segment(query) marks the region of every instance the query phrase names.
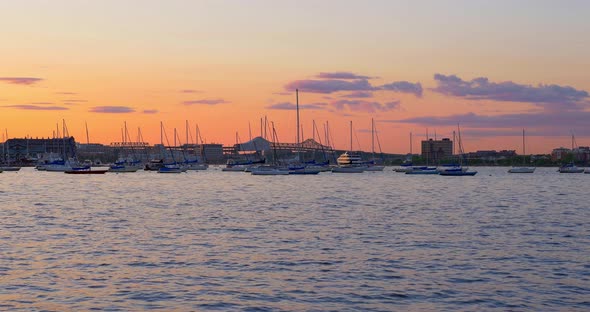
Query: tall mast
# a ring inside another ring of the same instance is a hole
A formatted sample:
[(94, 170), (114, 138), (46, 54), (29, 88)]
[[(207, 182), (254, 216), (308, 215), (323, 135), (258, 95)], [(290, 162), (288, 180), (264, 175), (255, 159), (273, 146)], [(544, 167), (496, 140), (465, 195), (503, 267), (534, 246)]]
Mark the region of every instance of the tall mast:
[(89, 144), (89, 135), (87, 123), (86, 121), (85, 124), (86, 132), (87, 144)]
[(299, 128), (300, 130), (299, 110), (298, 92), (298, 89), (296, 89), (296, 113), (297, 131), (297, 146), (299, 145), (300, 141)]
[(331, 146), (330, 143), (328, 131), (329, 127), (328, 129), (328, 121), (326, 121), (326, 123), (324, 125), (325, 139), (325, 143), (326, 141), (327, 146)]
[(455, 141), (457, 141), (455, 130), (453, 130), (453, 155), (455, 155), (455, 153), (457, 150), (455, 148)]
[(352, 119), (350, 122), (350, 151), (352, 154)]
[(160, 122), (160, 137), (161, 145), (165, 145), (163, 143), (163, 124), (164, 123)]
[(413, 152), (412, 151), (412, 132), (410, 132), (410, 143), (409, 141), (410, 145), (410, 154), (411, 156)]
[(185, 144), (189, 145), (188, 144), (189, 132), (188, 125), (189, 127), (188, 123), (188, 120), (186, 120), (185, 128), (186, 130), (186, 139)]
[(326, 146), (330, 146), (330, 140), (328, 140), (328, 126), (327, 128), (325, 123), (324, 125), (324, 142), (326, 142)]
[(267, 135), (268, 121), (266, 114), (264, 117), (264, 138), (267, 139)]
[(523, 135), (522, 139), (523, 143), (523, 158), (526, 154), (525, 145), (525, 131), (523, 127), (523, 132), (522, 130)]
[(252, 141), (252, 133), (251, 126), (250, 122), (248, 122), (249, 134), (249, 140)]
[(124, 121), (124, 125), (125, 137), (125, 142), (128, 143), (126, 142), (131, 142), (131, 139), (129, 134), (128, 136), (128, 131), (126, 121)]
[(371, 144), (372, 154), (373, 154), (372, 156), (374, 160), (374, 120), (372, 117), (371, 122), (371, 128), (372, 126), (371, 131), (372, 137)]

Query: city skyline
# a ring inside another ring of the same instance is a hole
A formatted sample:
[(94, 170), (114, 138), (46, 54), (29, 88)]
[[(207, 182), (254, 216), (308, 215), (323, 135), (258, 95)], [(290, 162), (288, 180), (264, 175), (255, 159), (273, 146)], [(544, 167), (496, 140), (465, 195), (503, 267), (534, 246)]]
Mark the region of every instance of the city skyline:
[(569, 147), (572, 131), (579, 145), (590, 145), (589, 106), (590, 39), (586, 36), (590, 27), (584, 13), (590, 9), (590, 2), (572, 1), (566, 6), (551, 1), (493, 1), (408, 2), (400, 1), (345, 2), (339, 1), (280, 3), (269, 1), (137, 1), (23, 1), (2, 4), (0, 33), (5, 43), (0, 51), (0, 91), (1, 127), (8, 130), (9, 137), (47, 137), (64, 118), (70, 134), (85, 143), (85, 123), (90, 129), (90, 141), (105, 144), (120, 140), (120, 129), (126, 121), (132, 134), (140, 126), (146, 142), (159, 143), (159, 122), (163, 122), (168, 132), (175, 128), (182, 132), (187, 119), (193, 131), (197, 123), (207, 141), (233, 145), (236, 131), (244, 142), (249, 138), (249, 124), (254, 136), (258, 135), (261, 116), (274, 122), (281, 142), (296, 141), (295, 88), (299, 89), (302, 126), (305, 137), (311, 137), (312, 119), (320, 126), (329, 120), (336, 149), (347, 149), (349, 142), (349, 123), (352, 119), (361, 150), (370, 150), (371, 117), (375, 119), (383, 152), (403, 154), (409, 152), (409, 133), (413, 131), (415, 152), (427, 129), (431, 137), (450, 137), (460, 123), (465, 150), (509, 149), (521, 151), (521, 129), (527, 129), (527, 153), (547, 153), (558, 146)]

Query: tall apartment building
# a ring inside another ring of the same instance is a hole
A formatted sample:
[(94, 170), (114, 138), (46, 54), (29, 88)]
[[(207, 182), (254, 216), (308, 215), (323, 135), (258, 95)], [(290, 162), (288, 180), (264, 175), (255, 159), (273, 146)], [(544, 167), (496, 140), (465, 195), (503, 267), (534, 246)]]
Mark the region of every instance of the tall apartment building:
[(448, 138), (444, 138), (441, 140), (436, 140), (430, 139), (421, 141), (421, 156), (423, 159), (427, 159), (430, 163), (434, 163), (441, 160), (452, 156), (454, 151), (453, 150), (453, 141)]

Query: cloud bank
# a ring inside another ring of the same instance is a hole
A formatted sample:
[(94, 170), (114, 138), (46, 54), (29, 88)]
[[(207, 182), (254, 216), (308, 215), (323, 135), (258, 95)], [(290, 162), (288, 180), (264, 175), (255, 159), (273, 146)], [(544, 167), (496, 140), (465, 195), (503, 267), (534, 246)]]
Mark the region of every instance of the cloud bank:
[(0, 77), (0, 82), (3, 82), (11, 84), (24, 85), (32, 85), (45, 79), (40, 78), (26, 77), (25, 77)]
[(350, 72), (346, 72), (342, 71), (343, 72), (321, 72), (315, 77), (322, 79), (340, 79), (344, 80), (349, 79), (363, 79), (365, 80), (373, 78), (371, 77), (362, 75), (358, 75)]
[[(369, 82), (373, 77), (355, 74), (350, 72), (322, 72), (316, 76), (317, 79), (309, 79), (297, 80), (287, 83), (284, 87), (284, 89), (291, 92), (297, 89), (306, 92), (312, 93), (329, 94), (339, 92), (366, 92), (364, 93), (358, 93), (363, 95), (358, 97), (367, 97), (367, 92), (374, 91), (387, 91), (399, 93), (407, 93), (412, 94), (418, 97), (422, 97), (423, 89), (420, 83), (413, 83), (406, 81), (397, 81), (382, 85), (374, 85)], [(353, 96), (348, 97), (353, 98)]]
[(386, 90), (395, 92), (406, 93), (414, 94), (415, 96), (420, 97), (423, 95), (423, 89), (420, 83), (413, 83), (406, 81), (400, 81), (391, 83), (377, 87), (381, 90)]
[(70, 109), (66, 107), (54, 106), (33, 105), (29, 104), (22, 104), (20, 105), (11, 105), (3, 106), (1, 107), (9, 108), (25, 110), (31, 110), (50, 111), (55, 111), (68, 110)]
[(218, 99), (208, 99), (194, 100), (186, 101), (182, 102), (182, 104), (187, 105), (216, 105), (221, 104), (230, 103), (230, 102), (220, 98)]
[(400, 105), (400, 101), (394, 101), (383, 103), (373, 101), (357, 100), (339, 100), (331, 103), (331, 105), (336, 109), (341, 111), (347, 109), (351, 111), (372, 113), (379, 112), (385, 112), (394, 110), (399, 109)]
[(100, 113), (112, 113), (116, 114), (125, 113), (131, 113), (135, 112), (135, 109), (130, 107), (124, 106), (98, 106), (90, 108), (89, 112)]
[(499, 82), (490, 82), (488, 78), (483, 77), (475, 78), (469, 81), (464, 80), (454, 75), (435, 74), (434, 78), (437, 83), (437, 87), (431, 90), (442, 94), (474, 100), (486, 100), (516, 102), (531, 103), (543, 106), (554, 104), (560, 104), (564, 107), (575, 107), (580, 103), (589, 98), (589, 93), (583, 90), (578, 90), (569, 86), (550, 85), (540, 84), (536, 86), (520, 84), (511, 81)]
[[(296, 110), (296, 104), (289, 102), (281, 102), (283, 103), (278, 103), (270, 105), (266, 107), (267, 109), (282, 110)], [(300, 104), (299, 107), (300, 109), (321, 110), (325, 109), (326, 108), (328, 104), (326, 103), (311, 103), (309, 104)]]

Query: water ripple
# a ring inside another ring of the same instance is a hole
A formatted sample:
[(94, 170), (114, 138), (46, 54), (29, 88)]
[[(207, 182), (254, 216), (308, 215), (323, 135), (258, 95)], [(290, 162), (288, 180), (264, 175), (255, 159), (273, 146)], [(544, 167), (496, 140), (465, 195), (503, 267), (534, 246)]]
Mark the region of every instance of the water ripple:
[(162, 175), (149, 172), (85, 177), (34, 171), (26, 167), (12, 179), (1, 180), (0, 244), (0, 310), (47, 311), (91, 310), (106, 311), (154, 310), (159, 311), (378, 311), (405, 310), (438, 311), (476, 310), (499, 311), (540, 311), (553, 310), (586, 311), (590, 308), (590, 208), (586, 206), (588, 175), (559, 175), (551, 168), (539, 168), (533, 176), (506, 175), (505, 168), (480, 168), (481, 175), (464, 179), (447, 179), (443, 177), (418, 177), (385, 172), (350, 176), (326, 174), (310, 177), (261, 177), (210, 170), (196, 174)]

